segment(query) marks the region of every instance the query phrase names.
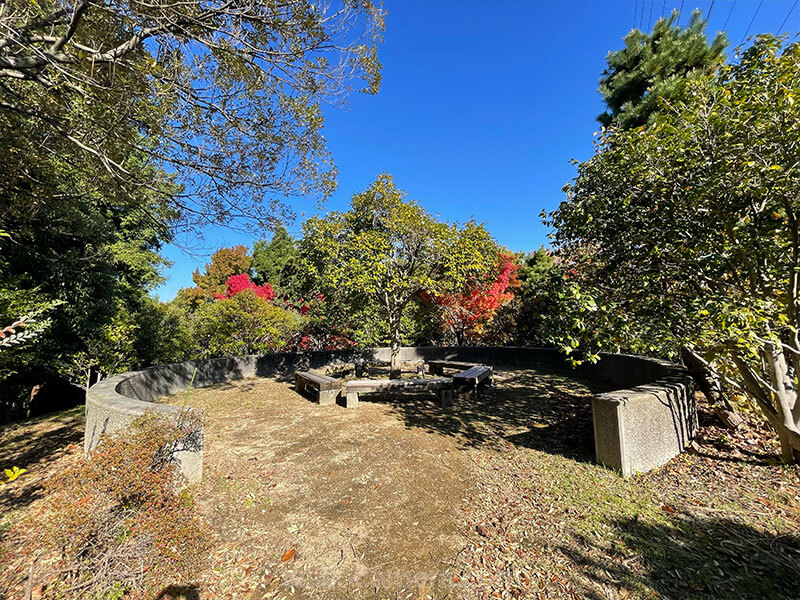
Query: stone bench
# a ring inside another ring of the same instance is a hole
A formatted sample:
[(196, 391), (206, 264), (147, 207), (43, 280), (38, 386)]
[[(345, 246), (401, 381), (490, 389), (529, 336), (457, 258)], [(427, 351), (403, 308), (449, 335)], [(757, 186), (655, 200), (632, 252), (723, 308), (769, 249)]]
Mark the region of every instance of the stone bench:
[(320, 405), (328, 405), (335, 404), (337, 397), (340, 395), (342, 387), (342, 380), (312, 371), (295, 371), (295, 390), (299, 393), (307, 392), (312, 394), (316, 399)]
[[(365, 375), (369, 376), (369, 372), (372, 367), (390, 367), (390, 361), (368, 360), (362, 358), (358, 358), (353, 361), (355, 377), (361, 378)], [(402, 361), (400, 367), (401, 372), (415, 372), (421, 379), (425, 374), (425, 364), (422, 359), (413, 361)]]
[(481, 366), (481, 364), (468, 362), (447, 360), (434, 360), (428, 362), (431, 374), (442, 375), (445, 368), (461, 370), (468, 369), (472, 367)]
[(456, 396), (464, 394), (477, 395), (478, 387), (486, 383), (493, 385), (493, 367), (482, 365), (480, 366), (473, 366), (465, 370), (453, 375), (453, 385)]
[(347, 408), (354, 408), (358, 406), (359, 394), (363, 393), (392, 391), (409, 392), (437, 391), (440, 399), (444, 405), (452, 404), (453, 383), (451, 378), (441, 377), (439, 378), (427, 378), (375, 380), (358, 380), (347, 382), (345, 390)]

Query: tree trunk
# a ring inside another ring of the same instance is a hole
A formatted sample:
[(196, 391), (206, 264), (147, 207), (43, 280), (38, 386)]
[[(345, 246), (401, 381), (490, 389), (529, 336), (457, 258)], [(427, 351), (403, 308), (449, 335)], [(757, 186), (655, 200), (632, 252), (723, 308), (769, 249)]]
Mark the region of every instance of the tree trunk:
[(390, 374), (390, 379), (401, 379), (401, 373), (400, 346), (399, 342), (393, 339), (391, 342), (391, 351)]
[(800, 464), (800, 450), (792, 446), (788, 435), (779, 431), (779, 437), (781, 448), (781, 454), (783, 462), (787, 464)]
[(390, 379), (401, 379), (400, 344), (399, 319), (389, 318), (391, 358), (390, 363)]
[(743, 422), (742, 417), (738, 414), (731, 403), (719, 377), (697, 353), (685, 346), (681, 350), (681, 355), (685, 366), (698, 387), (710, 403), (716, 415), (726, 428), (735, 429)]
[(782, 348), (775, 342), (765, 342), (762, 351), (762, 356), (768, 368), (770, 389), (769, 393), (774, 399), (776, 406), (776, 417), (773, 424), (778, 434), (781, 445), (782, 459), (788, 464), (795, 464), (800, 462), (800, 425), (796, 410), (798, 401), (797, 391), (794, 380), (790, 373), (789, 364)]

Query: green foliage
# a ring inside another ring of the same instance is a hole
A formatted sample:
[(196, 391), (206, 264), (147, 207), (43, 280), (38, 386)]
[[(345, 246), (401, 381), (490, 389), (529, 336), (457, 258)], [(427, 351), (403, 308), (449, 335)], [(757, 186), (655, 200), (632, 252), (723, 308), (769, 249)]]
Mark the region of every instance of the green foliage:
[(581, 288), (611, 314), (623, 347), (674, 356), (682, 344), (693, 346), (759, 404), (782, 437), (785, 458), (789, 440), (800, 449), (800, 414), (793, 410), (800, 371), (800, 297), (800, 177), (795, 162), (800, 149), (800, 110), (796, 101), (800, 92), (800, 47), (794, 44), (785, 47), (781, 38), (762, 36), (742, 54), (739, 64), (722, 67), (718, 73), (688, 83), (686, 97), (669, 113), (661, 114), (648, 129), (615, 130), (601, 137), (594, 158), (578, 165), (578, 176), (566, 189), (568, 198), (551, 217), (560, 249), (580, 265)]
[[(58, 373), (65, 373), (76, 382), (85, 383), (85, 362), (103, 341), (93, 341), (96, 334), (103, 338), (120, 310), (133, 315), (149, 289), (161, 282), (159, 271), (165, 261), (157, 254), (166, 235), (163, 224), (172, 222), (177, 215), (165, 205), (165, 198), (174, 188), (149, 187), (132, 190), (137, 203), (100, 177), (90, 180), (80, 168), (80, 156), (66, 162), (67, 150), (66, 145), (56, 154), (33, 155), (23, 150), (11, 151), (7, 164), (12, 171), (26, 173), (29, 179), (24, 187), (20, 181), (1, 178), (0, 185), (9, 201), (0, 205), (0, 226), (8, 235), (0, 238), (0, 280), (7, 293), (3, 308), (39, 299), (43, 302), (60, 302), (58, 309), (47, 313), (53, 324), (40, 335), (29, 351), (15, 352), (1, 358), (4, 369), (16, 372), (5, 382), (2, 404), (18, 406), (29, 396), (26, 387)], [(153, 169), (143, 165), (140, 156), (131, 155), (126, 162), (128, 168), (152, 177)], [(40, 134), (27, 122), (20, 124), (24, 133), (35, 137)]]
[[(48, 300), (43, 297), (38, 289), (22, 291), (0, 287), (0, 322), (6, 325), (0, 325), (0, 351), (8, 352), (29, 345), (35, 341), (37, 337), (49, 327), (52, 321), (46, 314), (64, 302)], [(4, 376), (4, 372), (0, 367), (0, 381)], [(5, 371), (5, 375), (11, 374)]]
[(305, 320), (295, 311), (281, 308), (258, 296), (250, 290), (245, 290), (228, 299), (216, 301), (202, 305), (195, 314), (194, 340), (196, 345), (196, 355), (200, 357), (210, 357), (260, 354), (284, 350), (295, 344), (299, 333), (302, 329)]
[(624, 37), (625, 48), (608, 54), (606, 67), (600, 80), (599, 89), (609, 110), (597, 118), (601, 124), (607, 127), (614, 125), (623, 128), (637, 127), (647, 124), (654, 114), (673, 104), (682, 97), (686, 79), (713, 72), (723, 64), (724, 51), (728, 43), (726, 35), (720, 31), (709, 45), (705, 32), (707, 22), (701, 18), (700, 11), (695, 10), (686, 28), (677, 25), (679, 13), (675, 10), (670, 17), (658, 19), (650, 35), (635, 29)]
[(94, 374), (101, 378), (131, 369), (136, 361), (135, 339), (138, 327), (133, 315), (122, 305), (115, 313), (110, 322), (93, 332), (85, 342), (86, 350), (79, 351), (72, 356), (71, 364), (66, 367), (67, 374), (78, 372), (85, 373), (84, 381), (87, 386), (91, 383)]
[[(59, 0), (7, 0), (0, 21), (0, 156), (14, 159), (0, 186), (0, 197), (27, 202), (30, 188), (63, 177), (59, 169), (46, 170), (54, 162), (81, 175), (82, 184), (67, 193), (80, 195), (102, 186), (115, 186), (136, 205), (139, 190), (162, 187), (177, 174), (186, 189), (170, 197), (170, 205), (190, 224), (247, 220), (265, 224), (276, 220), (285, 208), (276, 197), (326, 195), (333, 190), (335, 173), (322, 134), (322, 102), (343, 102), (351, 91), (378, 92), (381, 68), (376, 53), (383, 26), (383, 11), (367, 0), (327, 3), (296, 0), (281, 3), (240, 1), (192, 1), (167, 4), (125, 0), (106, 5), (82, 1), (67, 8)], [(128, 168), (127, 157), (138, 150), (145, 154), (148, 166), (165, 166), (153, 172)], [(5, 195), (4, 182), (13, 194)], [(16, 153), (26, 156), (17, 163)]]
[(294, 298), (299, 297), (298, 290), (297, 263), (299, 252), (297, 242), (291, 237), (283, 226), (277, 226), (270, 241), (260, 240), (254, 244), (252, 255), (252, 268), (255, 282), (261, 286), (268, 282), (281, 294)]
[(146, 366), (184, 361), (193, 358), (194, 343), (191, 319), (176, 301), (165, 303), (149, 297), (145, 297), (134, 315), (136, 325), (135, 346), (137, 366)]
[[(385, 325), (394, 358), (401, 343), (402, 322), (409, 308), (422, 292), (441, 294), (458, 292), (474, 278), (491, 272), (499, 249), (483, 226), (471, 221), (462, 226), (440, 222), (428, 214), (417, 202), (405, 200), (406, 193), (396, 187), (390, 175), (382, 173), (365, 192), (354, 194), (349, 212), (328, 214), (325, 218), (311, 218), (304, 223), (304, 236), (300, 243), (300, 266), (311, 290), (325, 294), (327, 302), (353, 307), (363, 315), (376, 315)], [(379, 326), (369, 328), (377, 334), (380, 330)]]

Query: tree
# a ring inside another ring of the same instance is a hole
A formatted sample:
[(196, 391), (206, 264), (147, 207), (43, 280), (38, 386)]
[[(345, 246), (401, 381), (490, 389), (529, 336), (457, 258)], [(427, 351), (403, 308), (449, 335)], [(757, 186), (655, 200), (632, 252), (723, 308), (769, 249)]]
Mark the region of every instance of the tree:
[(663, 103), (672, 103), (681, 97), (685, 80), (704, 73), (712, 73), (723, 64), (725, 49), (728, 43), (726, 35), (720, 31), (709, 44), (705, 34), (707, 21), (702, 19), (700, 11), (696, 10), (692, 14), (689, 25), (684, 29), (677, 25), (679, 14), (676, 10), (667, 18), (658, 19), (650, 35), (635, 28), (623, 38), (626, 47), (607, 55), (607, 66), (602, 75), (599, 88), (608, 109), (597, 118), (604, 127), (616, 126), (626, 128), (642, 126), (649, 122), (653, 114), (661, 110)]
[(469, 283), (464, 290), (457, 293), (430, 296), (425, 294), (424, 298), (440, 308), (440, 326), (456, 344), (460, 346), (474, 342), (492, 320), (499, 309), (514, 298), (513, 288), (519, 287), (520, 283), (516, 276), (520, 266), (513, 255), (502, 253), (498, 255), (496, 267), (483, 277)]
[(685, 98), (657, 117), (648, 129), (609, 131), (600, 138), (594, 158), (578, 165), (578, 177), (566, 188), (567, 198), (549, 218), (556, 230), (555, 241), (566, 255), (578, 250), (582, 257), (580, 282), (584, 290), (620, 322), (627, 347), (675, 356), (684, 345), (701, 361), (713, 368), (724, 381), (752, 399), (778, 434), (786, 462), (800, 458), (800, 258), (800, 172), (796, 166), (800, 148), (800, 78), (800, 45), (784, 45), (783, 38), (761, 36), (742, 53), (740, 62), (690, 83)]
[(405, 200), (406, 193), (396, 187), (391, 176), (384, 173), (366, 190), (353, 196), (350, 211), (329, 213), (325, 218), (311, 218), (304, 223), (304, 235), (300, 243), (301, 270), (326, 298), (340, 298), (355, 309), (374, 307), (387, 326), (392, 355), (391, 366), (392, 376), (400, 376), (399, 351), (401, 343), (401, 324), (411, 304), (424, 292), (437, 295), (457, 292), (475, 278), (484, 275), (494, 267), (498, 247), (484, 227), (471, 221), (462, 227), (441, 222), (429, 215), (417, 202)]
[[(380, 84), (380, 64), (375, 53), (383, 27), (383, 12), (368, 0), (321, 3), (308, 0), (288, 0), (280, 3), (224, 0), (174, 2), (61, 0), (4, 0), (0, 5), (0, 138), (33, 159), (10, 172), (12, 186), (38, 184), (32, 172), (42, 157), (58, 156), (84, 173), (86, 186), (72, 191), (79, 194), (95, 188), (98, 181), (115, 187), (117, 195), (138, 206), (134, 190), (160, 188), (177, 178), (186, 186), (170, 195), (170, 204), (190, 225), (241, 220), (267, 225), (281, 216), (286, 196), (328, 195), (334, 186), (334, 171), (322, 137), (321, 102), (342, 102), (353, 89), (375, 94)], [(130, 153), (138, 151), (155, 171), (148, 174), (125, 164)], [(14, 155), (6, 149), (2, 155), (4, 164)], [(25, 130), (36, 130), (34, 137), (17, 134)]]
[(76, 353), (72, 358), (72, 363), (76, 369), (84, 373), (84, 383), (86, 390), (95, 382), (113, 374), (130, 370), (136, 362), (136, 353), (135, 344), (138, 325), (135, 321), (133, 315), (122, 306), (115, 314), (111, 321), (85, 340), (86, 350)]
[(269, 284), (262, 286), (257, 285), (251, 281), (246, 273), (232, 276), (226, 282), (227, 289), (224, 294), (215, 294), (215, 299), (219, 300), (223, 300), (232, 298), (238, 294), (243, 292), (249, 290), (258, 297), (268, 301), (273, 300), (275, 296), (273, 289)]
[(289, 310), (276, 306), (270, 301), (257, 295), (251, 288), (238, 292), (229, 299), (218, 300), (200, 306), (195, 315), (194, 339), (197, 346), (197, 356), (204, 357), (231, 356), (261, 354), (285, 350), (296, 344), (298, 335), (302, 329), (305, 320), (297, 311)]
[(269, 283), (281, 293), (293, 298), (298, 294), (297, 283), (296, 263), (299, 251), (295, 240), (291, 237), (283, 226), (277, 226), (270, 241), (260, 240), (254, 243), (252, 267), (255, 281), (260, 284)]
[[(85, 372), (76, 366), (75, 356), (88, 351), (94, 340), (122, 309), (134, 313), (149, 290), (161, 282), (159, 270), (166, 262), (157, 254), (166, 235), (159, 224), (171, 222), (176, 216), (163, 200), (170, 190), (140, 189), (132, 190), (139, 204), (135, 206), (112, 194), (113, 190), (95, 189), (81, 194), (76, 191), (90, 189), (85, 174), (73, 165), (69, 156), (53, 156), (45, 153), (32, 163), (27, 163), (27, 155), (19, 156), (12, 152), (8, 165), (12, 172), (27, 172), (35, 182), (24, 190), (20, 183), (0, 205), (0, 228), (9, 234), (0, 240), (0, 282), (8, 296), (0, 305), (24, 303), (33, 295), (43, 302), (60, 302), (58, 309), (47, 313), (53, 325), (40, 335), (33, 351), (13, 352), (3, 359), (7, 368), (16, 372), (3, 383), (5, 402), (20, 405), (30, 397), (28, 387), (63, 374), (79, 383), (85, 383)], [(131, 155), (127, 163), (131, 169), (153, 170), (142, 166), (138, 157)], [(30, 127), (11, 135), (36, 134)], [(5, 177), (0, 177), (0, 188), (9, 183)], [(8, 141), (0, 134), (0, 147)]]
[(162, 302), (157, 299), (145, 296), (133, 316), (136, 324), (134, 347), (136, 352), (136, 368), (142, 368), (153, 365), (185, 361), (193, 358), (194, 342), (192, 332), (192, 324), (188, 315), (177, 302)]
[(243, 245), (238, 245), (233, 247), (221, 248), (212, 254), (210, 262), (205, 265), (203, 274), (197, 269), (193, 272), (192, 279), (196, 286), (179, 290), (177, 297), (179, 304), (193, 310), (203, 303), (211, 301), (217, 296), (227, 293), (228, 280), (233, 276), (250, 273), (252, 262), (248, 247)]

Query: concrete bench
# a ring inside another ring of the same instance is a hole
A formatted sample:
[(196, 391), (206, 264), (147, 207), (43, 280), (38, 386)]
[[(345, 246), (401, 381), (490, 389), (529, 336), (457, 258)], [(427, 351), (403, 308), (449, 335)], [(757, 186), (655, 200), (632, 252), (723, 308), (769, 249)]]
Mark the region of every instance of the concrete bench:
[[(367, 360), (362, 358), (358, 358), (353, 361), (355, 376), (359, 378), (363, 377), (364, 375), (369, 376), (369, 372), (372, 367), (389, 367), (391, 363), (389, 361)], [(414, 361), (405, 361), (401, 362), (401, 372), (415, 372), (421, 379), (425, 374), (425, 364), (423, 360), (416, 360)]]
[(342, 380), (312, 371), (295, 371), (295, 390), (299, 393), (307, 392), (312, 394), (317, 400), (320, 405), (328, 405), (335, 404), (337, 397), (340, 395), (342, 387)]
[(477, 366), (484, 366), (479, 364), (467, 362), (446, 360), (440, 360), (436, 361), (429, 361), (428, 364), (432, 374), (442, 375), (445, 368), (462, 370)]
[(453, 385), (456, 395), (466, 394), (477, 394), (478, 387), (483, 384), (487, 383), (493, 385), (493, 368), (490, 366), (480, 365), (478, 366), (473, 366), (465, 370), (453, 375)]
[(423, 379), (419, 378), (411, 379), (367, 380), (357, 380), (348, 382), (345, 389), (346, 395), (346, 408), (354, 408), (358, 406), (359, 394), (363, 393), (392, 391), (409, 392), (437, 391), (443, 405), (452, 405), (453, 383), (451, 378), (441, 377)]

